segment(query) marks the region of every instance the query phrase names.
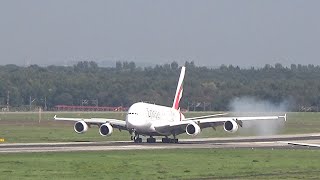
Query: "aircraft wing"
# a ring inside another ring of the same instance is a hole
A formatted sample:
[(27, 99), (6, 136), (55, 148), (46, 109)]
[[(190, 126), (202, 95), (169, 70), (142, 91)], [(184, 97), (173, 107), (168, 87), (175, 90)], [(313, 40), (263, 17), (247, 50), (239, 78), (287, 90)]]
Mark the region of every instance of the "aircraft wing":
[(219, 117), (207, 118), (196, 120), (198, 119), (194, 120), (194, 121), (201, 124), (207, 123), (218, 122), (225, 122), (230, 120), (239, 121), (246, 121), (263, 120), (271, 120), (284, 119), (286, 122), (286, 114), (283, 116), (265, 116), (241, 117)]
[(284, 119), (286, 122), (286, 114), (283, 116), (265, 116), (245, 117), (212, 117), (208, 116), (208, 118), (205, 118), (201, 117), (200, 119), (196, 117), (195, 118), (185, 119), (186, 120), (172, 122), (168, 124), (156, 124), (154, 128), (158, 131), (163, 131), (167, 130), (176, 132), (178, 134), (184, 133), (185, 131), (185, 127), (189, 124), (194, 123), (198, 124), (201, 129), (209, 127), (213, 127), (213, 128), (217, 126), (222, 125), (227, 121), (235, 121), (241, 126), (244, 121), (266, 120), (273, 120)]
[(83, 121), (87, 123), (89, 125), (94, 124), (92, 125), (97, 125), (101, 124), (108, 123), (115, 128), (123, 130), (127, 130), (126, 123), (125, 121), (116, 119), (97, 118), (87, 118), (89, 119), (83, 118), (69, 118), (57, 117), (55, 114), (54, 119), (54, 120), (61, 121)]

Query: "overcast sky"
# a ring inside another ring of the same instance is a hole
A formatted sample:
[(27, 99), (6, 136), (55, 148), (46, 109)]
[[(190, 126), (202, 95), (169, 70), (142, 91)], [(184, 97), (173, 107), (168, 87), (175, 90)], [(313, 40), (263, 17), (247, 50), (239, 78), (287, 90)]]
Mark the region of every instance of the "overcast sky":
[(314, 0), (266, 0), (262, 1), (250, 0), (163, 0), (159, 1), (145, 0), (116, 0), (112, 1), (102, 0), (56, 0), (52, 1), (34, 0), (2, 0), (0, 4), (0, 64), (35, 64), (46, 65), (77, 60), (115, 61), (122, 60), (155, 63), (163, 63), (176, 61), (182, 64), (185, 60), (194, 61), (197, 65), (216, 66), (223, 64), (239, 65), (243, 67), (258, 66), (279, 62), (287, 66), (292, 63), (311, 64), (320, 64), (320, 1)]

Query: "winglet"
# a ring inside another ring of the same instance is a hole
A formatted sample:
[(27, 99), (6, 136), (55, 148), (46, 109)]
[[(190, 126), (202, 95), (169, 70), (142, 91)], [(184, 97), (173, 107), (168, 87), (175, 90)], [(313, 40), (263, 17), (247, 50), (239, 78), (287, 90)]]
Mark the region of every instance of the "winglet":
[(55, 115), (54, 117), (54, 121), (56, 119), (57, 115)]
[(284, 118), (284, 121), (287, 121), (287, 115), (286, 112), (284, 116), (277, 116), (280, 118)]
[(179, 108), (179, 103), (182, 96), (183, 90), (183, 82), (185, 74), (185, 67), (183, 66), (181, 70), (180, 76), (179, 78), (178, 85), (177, 87), (175, 96), (172, 108), (176, 109), (177, 111)]
[(287, 114), (285, 113), (284, 118), (285, 122), (287, 119)]

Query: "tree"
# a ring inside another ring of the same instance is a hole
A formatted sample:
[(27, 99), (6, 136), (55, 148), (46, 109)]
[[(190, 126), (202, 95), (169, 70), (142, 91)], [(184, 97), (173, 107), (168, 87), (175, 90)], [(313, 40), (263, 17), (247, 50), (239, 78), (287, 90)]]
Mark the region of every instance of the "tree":
[(171, 69), (175, 71), (178, 70), (178, 66), (179, 66), (177, 62), (175, 61), (173, 62), (172, 62), (170, 66), (171, 66)]
[[(51, 108), (56, 105), (63, 104), (68, 105), (79, 104), (81, 99), (98, 99), (100, 105), (111, 106), (128, 106), (137, 101), (146, 101), (158, 103), (164, 105), (171, 106), (175, 90), (179, 75), (179, 70), (178, 63), (174, 62), (166, 64), (158, 65), (138, 70), (134, 62), (117, 62), (115, 67), (110, 68), (100, 67), (95, 63), (86, 61), (82, 61), (71, 67), (55, 66), (42, 67), (34, 65), (27, 67), (21, 67), (13, 65), (0, 66), (0, 96), (4, 99), (8, 90), (10, 91), (10, 106), (21, 106), (29, 104), (29, 97), (31, 96), (39, 100), (46, 97), (48, 107)], [(194, 62), (186, 62), (187, 70), (184, 85), (184, 92), (181, 106), (186, 108), (189, 102), (203, 102), (212, 103), (213, 110), (228, 110), (228, 105), (231, 100), (237, 97), (248, 96), (270, 101), (275, 103), (279, 103), (286, 99), (290, 99), (290, 107), (294, 110), (302, 106), (311, 107), (320, 106), (319, 98), (320, 76), (320, 67), (312, 65), (296, 65), (292, 64), (288, 69), (279, 63), (274, 66), (266, 65), (262, 68), (243, 69), (230, 65), (229, 66), (223, 65), (217, 68), (211, 68), (195, 66)], [(42, 106), (44, 103), (40, 101), (35, 101), (33, 105)]]

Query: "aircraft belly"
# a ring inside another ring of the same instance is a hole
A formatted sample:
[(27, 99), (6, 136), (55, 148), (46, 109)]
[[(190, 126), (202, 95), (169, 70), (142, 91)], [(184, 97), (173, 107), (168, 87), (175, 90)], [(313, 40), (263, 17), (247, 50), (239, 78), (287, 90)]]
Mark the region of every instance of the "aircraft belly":
[(171, 129), (164, 127), (160, 127), (159, 129), (159, 127), (154, 130), (154, 131), (160, 134), (167, 136), (171, 135), (172, 133)]
[(154, 127), (150, 125), (149, 127), (141, 128), (136, 129), (136, 132), (142, 135), (151, 136), (167, 136), (171, 135), (171, 132), (165, 131), (159, 131), (155, 129), (154, 128)]
[(151, 136), (165, 136), (170, 135), (170, 133), (160, 132), (155, 131), (150, 129), (148, 130), (142, 129), (138, 130), (140, 129), (136, 130), (136, 132), (142, 135)]
[(143, 135), (153, 134), (158, 133), (153, 129), (155, 128), (152, 128), (151, 124), (146, 124), (143, 126), (135, 126), (134, 128), (137, 133)]

